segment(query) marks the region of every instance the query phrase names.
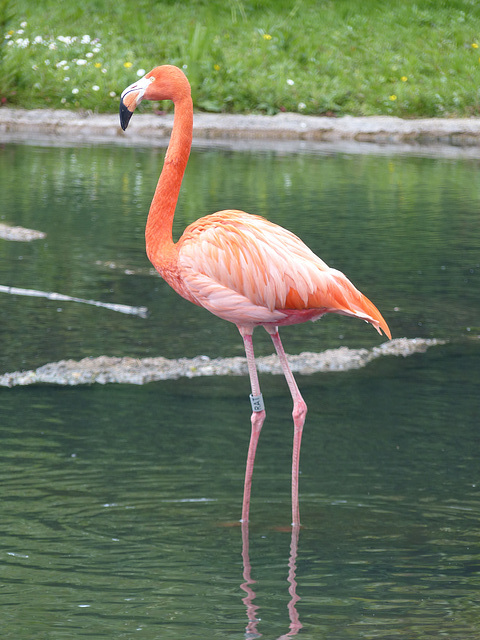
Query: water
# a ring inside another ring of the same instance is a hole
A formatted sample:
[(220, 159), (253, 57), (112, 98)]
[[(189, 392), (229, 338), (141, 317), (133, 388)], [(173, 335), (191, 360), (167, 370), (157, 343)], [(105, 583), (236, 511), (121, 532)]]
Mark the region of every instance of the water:
[[(478, 432), (480, 188), (477, 159), (334, 153), (256, 153), (198, 149), (193, 152), (176, 219), (176, 233), (201, 214), (230, 206), (261, 213), (295, 231), (332, 266), (342, 269), (382, 309), (395, 337), (437, 337), (449, 343), (409, 358), (383, 358), (358, 371), (298, 377), (309, 408), (301, 459), (300, 498), (303, 527), (297, 541), (290, 538), (291, 403), (281, 376), (260, 376), (268, 413), (259, 447), (253, 485), (249, 535), (238, 526), (249, 425), (248, 379), (212, 378), (170, 381), (143, 386), (30, 387), (1, 390), (0, 536), (2, 637), (19, 639), (102, 638), (280, 638), (377, 639), (478, 638), (480, 569)], [(53, 148), (6, 144), (0, 151), (1, 221), (47, 232), (47, 239), (28, 244), (0, 241), (0, 283), (150, 308), (148, 320), (79, 304), (0, 294), (0, 370), (30, 369), (50, 361), (96, 355), (164, 356), (241, 355), (241, 341), (234, 327), (181, 300), (150, 272), (142, 244), (145, 218), (163, 150), (101, 147)], [(318, 323), (283, 329), (287, 352), (378, 345), (380, 337), (362, 322), (332, 316)], [(258, 355), (272, 352), (267, 336), (254, 335)]]

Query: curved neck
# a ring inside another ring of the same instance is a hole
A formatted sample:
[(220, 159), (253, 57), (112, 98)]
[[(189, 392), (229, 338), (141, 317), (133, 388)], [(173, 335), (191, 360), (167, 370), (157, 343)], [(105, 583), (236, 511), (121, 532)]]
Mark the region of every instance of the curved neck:
[(175, 102), (174, 121), (171, 136), (164, 163), (150, 208), (145, 231), (147, 254), (152, 263), (156, 266), (161, 263), (162, 255), (169, 249), (173, 247), (172, 228), (174, 215), (182, 180), (190, 153), (193, 125), (193, 107), (190, 95), (187, 95)]

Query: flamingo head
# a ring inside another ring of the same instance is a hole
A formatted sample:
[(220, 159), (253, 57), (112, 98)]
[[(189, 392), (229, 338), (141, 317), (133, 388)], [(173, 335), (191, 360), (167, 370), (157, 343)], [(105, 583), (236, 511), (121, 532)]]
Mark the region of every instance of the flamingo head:
[(190, 85), (184, 73), (177, 67), (170, 65), (163, 65), (155, 68), (140, 79), (126, 88), (121, 94), (120, 107), (120, 121), (122, 129), (126, 130), (131, 117), (135, 109), (143, 99), (157, 101), (171, 99), (174, 103), (186, 97), (190, 97)]

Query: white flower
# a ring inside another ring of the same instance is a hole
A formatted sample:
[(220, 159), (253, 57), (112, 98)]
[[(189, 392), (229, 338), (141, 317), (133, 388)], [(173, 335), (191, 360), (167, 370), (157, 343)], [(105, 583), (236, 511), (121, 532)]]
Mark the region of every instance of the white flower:
[(62, 98), (61, 99), (61, 103), (64, 104), (66, 103), (66, 98), (64, 97)]
[(37, 44), (41, 44), (43, 43), (43, 39), (42, 36), (36, 36), (34, 39), (34, 43)]
[(97, 91), (101, 88), (97, 85), (93, 85), (92, 88), (95, 91)]
[(32, 70), (36, 71), (37, 69), (38, 71), (38, 66), (36, 65), (32, 65)]
[(107, 73), (107, 69), (106, 68), (102, 68), (101, 72), (105, 74)]
[(45, 59), (44, 62), (44, 64), (48, 66), (49, 64), (50, 66), (50, 61), (49, 59)]
[(65, 60), (61, 60), (60, 62), (56, 63), (55, 67), (56, 66), (58, 68), (65, 67), (63, 66), (67, 65), (67, 61)]
[(73, 88), (72, 90), (72, 94), (77, 94), (79, 93), (79, 89), (77, 88)]
[(70, 65), (66, 65), (64, 68), (65, 72), (67, 69), (68, 71), (70, 67), (68, 66)]
[(25, 48), (29, 46), (29, 39), (27, 38), (21, 39), (23, 38), (18, 38), (15, 40), (15, 44), (21, 48)]
[(91, 41), (91, 37), (88, 35), (84, 35), (81, 39), (81, 43), (84, 44), (89, 44)]
[(146, 71), (144, 69), (140, 68), (141, 69), (138, 69), (136, 73), (138, 77), (141, 77), (145, 75)]
[(70, 77), (66, 76), (64, 78), (65, 83), (66, 81), (67, 83), (70, 79)]
[(289, 86), (293, 86), (295, 84), (294, 80), (289, 78), (289, 79), (286, 80), (286, 81)]
[(84, 55), (86, 55), (86, 58), (92, 58), (94, 54), (92, 52), (88, 52)]
[(18, 31), (17, 29), (17, 34), (20, 35), (21, 35), (25, 32), (24, 31), (23, 29), (19, 29)]
[(100, 44), (96, 44), (98, 45), (96, 46), (92, 49), (93, 53), (98, 53), (100, 50)]
[(300, 102), (299, 104), (298, 102), (298, 109), (300, 110), (304, 110), (306, 108), (306, 104), (304, 102)]
[(67, 45), (70, 45), (74, 43), (77, 39), (76, 37), (66, 36), (58, 36), (57, 39), (58, 40), (63, 43)]
[(51, 42), (48, 46), (49, 50), (57, 50), (57, 44), (55, 42)]
[(20, 23), (20, 25), (23, 29), (24, 28), (27, 26), (27, 22), (26, 21), (22, 21), (24, 22)]
[(115, 98), (116, 96), (116, 92), (112, 91), (109, 94), (110, 97)]

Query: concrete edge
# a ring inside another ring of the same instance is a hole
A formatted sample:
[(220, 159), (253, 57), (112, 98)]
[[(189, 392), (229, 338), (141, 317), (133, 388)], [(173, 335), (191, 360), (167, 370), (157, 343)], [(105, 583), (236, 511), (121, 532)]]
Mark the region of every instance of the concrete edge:
[[(450, 119), (437, 118), (408, 120), (386, 116), (358, 117), (346, 116), (338, 118), (309, 116), (291, 113), (280, 113), (273, 116), (196, 113), (194, 117), (194, 139), (206, 141), (235, 140), (260, 140), (322, 142), (354, 141), (360, 143), (407, 144), (440, 144), (461, 146), (480, 146), (480, 118)], [(126, 132), (121, 131), (117, 114), (96, 114), (63, 110), (33, 110), (4, 108), (0, 108), (0, 140), (21, 136), (26, 139), (45, 137), (56, 139), (98, 142), (108, 141), (123, 144), (135, 144), (146, 142), (150, 144), (164, 144), (170, 135), (173, 123), (173, 114), (163, 115), (136, 114)]]

